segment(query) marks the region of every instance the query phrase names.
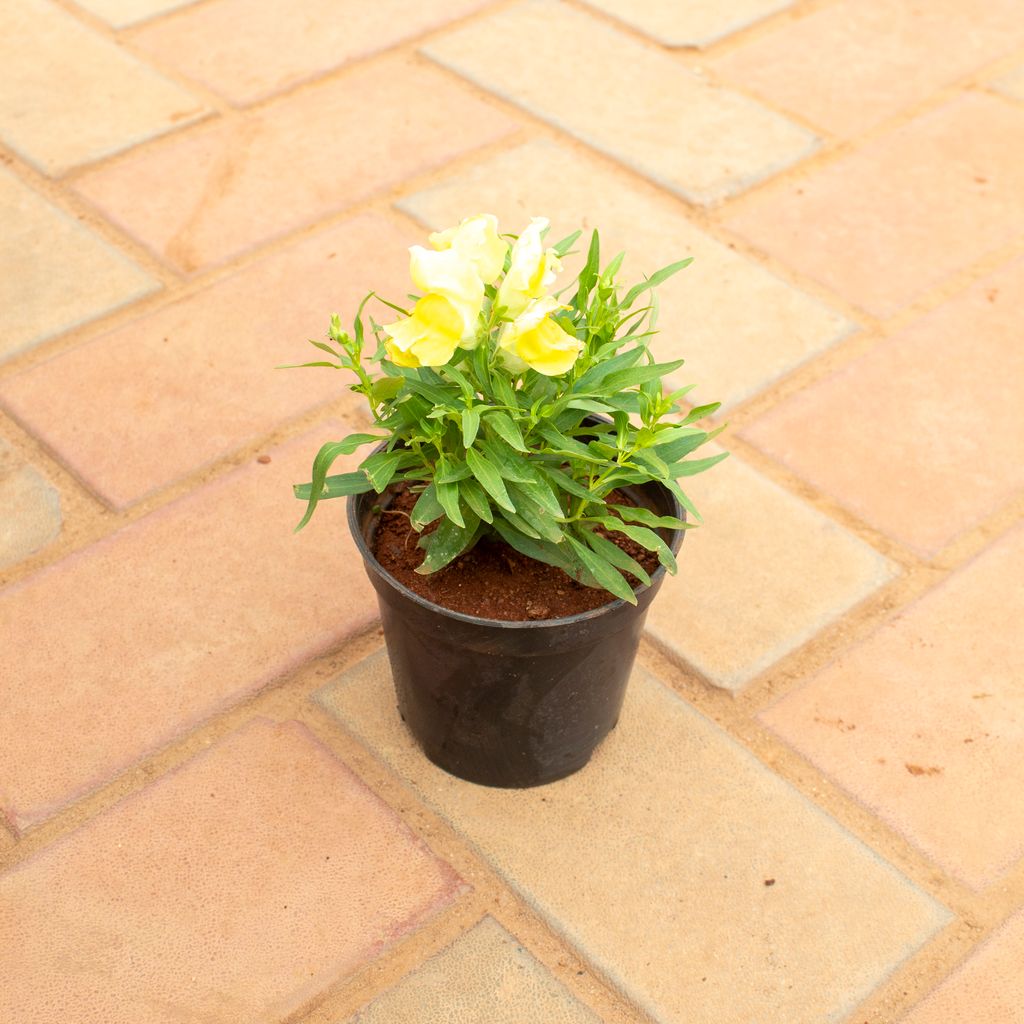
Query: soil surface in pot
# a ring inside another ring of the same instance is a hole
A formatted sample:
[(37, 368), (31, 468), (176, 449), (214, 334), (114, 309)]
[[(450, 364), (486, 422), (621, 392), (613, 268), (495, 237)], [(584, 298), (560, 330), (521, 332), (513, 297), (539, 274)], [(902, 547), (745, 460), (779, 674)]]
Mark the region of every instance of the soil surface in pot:
[[(496, 620), (519, 621), (566, 617), (590, 610), (615, 600), (609, 592), (581, 585), (559, 569), (526, 557), (499, 539), (483, 538), (469, 551), (435, 574), (423, 575), (414, 572), (426, 555), (417, 545), (420, 535), (411, 527), (408, 516), (418, 496), (402, 490), (382, 513), (373, 539), (373, 552), (381, 566), (406, 587), (428, 600), (458, 612)], [(620, 533), (604, 533), (651, 574), (658, 567), (658, 557)], [(636, 504), (618, 491), (609, 496), (612, 503), (632, 505)]]

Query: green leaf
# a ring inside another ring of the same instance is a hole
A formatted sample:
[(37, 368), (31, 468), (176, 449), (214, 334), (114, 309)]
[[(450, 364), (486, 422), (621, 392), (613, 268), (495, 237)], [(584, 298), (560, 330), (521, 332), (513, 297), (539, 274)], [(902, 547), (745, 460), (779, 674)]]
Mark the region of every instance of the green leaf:
[(692, 525), (672, 516), (659, 516), (645, 508), (621, 505), (608, 505), (610, 509), (615, 510), (624, 521), (638, 523), (653, 528), (664, 528), (681, 530), (688, 528)]
[(402, 451), (393, 451), (391, 452), (379, 452), (368, 457), (361, 464), (359, 468), (366, 476), (375, 490), (380, 494), (392, 479), (406, 453)]
[(339, 442), (328, 442), (323, 445), (314, 459), (307, 508), (303, 517), (295, 528), (296, 532), (304, 527), (311, 517), (321, 497), (325, 479), (330, 468), (339, 456), (350, 453), (353, 449), (347, 447), (349, 443), (349, 438)]
[(713, 414), (721, 407), (722, 402), (715, 402), (693, 408), (682, 422), (683, 425), (687, 425)]
[(558, 241), (553, 247), (558, 256), (564, 256), (582, 233), (580, 229)]
[(652, 473), (661, 481), (673, 474), (669, 466), (656, 453), (655, 448), (638, 451), (632, 456), (632, 460), (639, 464)]
[(636, 298), (645, 291), (656, 287), (673, 275), (686, 267), (692, 262), (694, 258), (690, 257), (669, 265), (656, 272), (649, 278), (631, 288), (621, 303), (622, 308), (628, 309)]
[[(532, 496), (526, 489), (529, 485), (509, 482), (507, 486), (511, 497), (515, 504), (516, 514), (542, 538), (556, 544), (562, 541), (564, 535), (562, 528), (553, 515)], [(559, 509), (559, 517), (563, 514)]]
[(522, 452), (528, 451), (521, 432), (518, 426), (509, 414), (501, 410), (486, 413), (486, 424), (511, 447), (517, 451)]
[(371, 388), (371, 395), (374, 400), (379, 401), (386, 401), (394, 398), (405, 384), (404, 379), (400, 377), (392, 377), (387, 376), (379, 378), (372, 383)]
[(410, 515), (410, 522), (415, 529), (420, 530), (426, 525), (440, 518), (445, 512), (437, 497), (435, 482), (431, 483), (421, 492)]
[[(364, 493), (372, 489), (364, 474), (359, 471), (330, 476), (325, 479), (319, 496), (319, 500), (327, 499), (356, 494)], [(294, 486), (293, 491), (296, 497), (303, 500), (308, 500), (312, 491), (312, 482)]]
[(691, 513), (698, 522), (703, 522), (702, 517), (692, 502), (679, 485), (677, 481), (670, 477), (669, 479), (662, 481), (664, 485), (679, 501), (687, 511)]
[(281, 364), (276, 366), (275, 369), (296, 368), (323, 367), (329, 367), (339, 369), (344, 368), (339, 364), (334, 362), (324, 361), (313, 361), (300, 364)]
[(453, 392), (417, 379), (407, 378), (408, 389), (429, 400), (435, 406), (460, 414), (464, 406), (460, 397)]
[(515, 506), (510, 499), (499, 471), (473, 448), (466, 450), (466, 462), (472, 474), (499, 506), (514, 514), (517, 510)]
[(460, 509), (458, 483), (440, 483), (435, 480), (436, 496), (438, 501), (449, 520), (463, 528), (466, 524)]
[(562, 469), (541, 464), (540, 469), (554, 486), (574, 496), (582, 498), (592, 502), (601, 503), (601, 499), (578, 482)]
[(461, 425), (464, 447), (468, 449), (472, 446), (476, 438), (480, 423), (480, 413), (474, 408), (467, 408), (462, 411), (461, 420)]
[(507, 406), (511, 409), (518, 409), (519, 407), (515, 391), (510, 381), (503, 374), (499, 373), (492, 380), (495, 395), (501, 403)]
[(552, 447), (552, 453), (582, 460), (592, 463), (603, 465), (605, 460), (594, 456), (587, 446), (572, 438), (564, 436), (553, 424), (541, 422), (538, 426), (538, 431)]
[(667, 543), (654, 531), (642, 526), (626, 524), (611, 516), (598, 517), (596, 521), (610, 530), (622, 533), (634, 540), (648, 550), (657, 552), (660, 563), (671, 573), (675, 573), (677, 569), (676, 560)]
[(606, 376), (603, 381), (602, 387), (613, 393), (653, 380), (660, 380), (666, 375), (683, 365), (684, 360), (680, 359), (664, 363), (655, 363), (642, 366), (637, 366), (617, 371)]
[(570, 535), (566, 538), (573, 551), (602, 587), (610, 592), (615, 596), (632, 604), (637, 604), (637, 598), (620, 573), (602, 557)]
[(728, 457), (729, 452), (724, 452), (707, 458), (676, 462), (669, 467), (672, 476), (677, 478), (695, 475), (705, 471)]
[[(670, 464), (677, 462), (705, 443), (709, 439), (707, 434), (694, 428), (681, 428), (677, 430), (659, 432), (655, 440), (654, 449), (662, 460)], [(662, 436), (667, 439), (662, 441)]]
[(466, 463), (452, 461), (446, 456), (442, 455), (438, 461), (434, 477), (436, 483), (455, 483), (467, 478), (472, 474)]
[(573, 394), (582, 395), (589, 393), (590, 389), (595, 388), (610, 374), (617, 371), (634, 365), (644, 354), (645, 350), (643, 346), (635, 346), (593, 366), (582, 375), (573, 386), (572, 390)]
[(526, 536), (540, 540), (541, 534), (518, 514), (506, 511), (499, 514), (510, 524), (521, 533)]
[(427, 575), (442, 568), (469, 548), (476, 539), (479, 521), (475, 515), (467, 513), (465, 526), (459, 526), (448, 519), (443, 519), (435, 531), (420, 538), (419, 545), (425, 549), (427, 554), (422, 564), (415, 570), (418, 574)]
[(474, 513), (487, 523), (492, 523), (494, 518), (487, 495), (476, 480), (470, 478), (461, 481), (458, 485), (460, 496)]
[(640, 564), (613, 542), (593, 531), (585, 531), (585, 539), (594, 552), (602, 557), (613, 566), (631, 574), (639, 580), (643, 585), (650, 585), (651, 581), (650, 576)]
[(517, 529), (503, 517), (499, 515), (494, 522), (494, 529), (504, 541), (517, 551), (531, 558), (567, 571), (571, 567), (560, 547), (526, 535)]
[(571, 400), (567, 404), (567, 408), (600, 413), (609, 413), (614, 411), (614, 407), (603, 402), (593, 399), (584, 399), (579, 398)]

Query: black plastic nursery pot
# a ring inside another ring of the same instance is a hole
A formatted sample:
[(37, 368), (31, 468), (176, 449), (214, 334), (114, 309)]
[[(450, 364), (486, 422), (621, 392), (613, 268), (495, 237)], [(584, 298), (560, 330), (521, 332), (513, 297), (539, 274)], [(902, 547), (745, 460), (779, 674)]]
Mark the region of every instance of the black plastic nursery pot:
[[(666, 571), (660, 566), (651, 575), (651, 585), (638, 589), (636, 606), (618, 599), (592, 610), (564, 618), (513, 622), (472, 617), (430, 602), (401, 584), (377, 562), (372, 549), (379, 512), (393, 499), (393, 487), (378, 495), (372, 492), (348, 498), (349, 525), (378, 598), (386, 644), (402, 718), (430, 761), (451, 774), (478, 784), (510, 788), (532, 787), (559, 780), (581, 769), (618, 720), (648, 608), (660, 588)], [(655, 482), (622, 489), (635, 501), (657, 514), (685, 518), (684, 510), (666, 487)], [(684, 531), (658, 530), (674, 552), (679, 550)]]

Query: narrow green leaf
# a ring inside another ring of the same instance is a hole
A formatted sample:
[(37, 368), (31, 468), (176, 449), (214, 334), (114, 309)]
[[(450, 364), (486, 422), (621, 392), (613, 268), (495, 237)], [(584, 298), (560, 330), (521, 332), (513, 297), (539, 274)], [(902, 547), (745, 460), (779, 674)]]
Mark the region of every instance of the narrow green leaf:
[(480, 413), (474, 408), (467, 408), (462, 411), (461, 420), (461, 425), (464, 447), (468, 449), (472, 446), (476, 438), (480, 423)]
[(393, 477), (406, 453), (402, 451), (394, 451), (390, 452), (379, 452), (368, 457), (361, 463), (359, 468), (367, 477), (374, 489), (379, 493), (383, 491)]
[(657, 363), (640, 366), (636, 366), (609, 374), (603, 380), (602, 387), (612, 393), (636, 386), (651, 380), (660, 380), (666, 375), (683, 365), (684, 360), (680, 359), (664, 363)]
[(601, 503), (601, 499), (573, 478), (570, 474), (559, 468), (547, 465), (540, 464), (540, 469), (554, 486), (574, 496), (594, 502)]
[(637, 561), (620, 548), (613, 542), (593, 531), (585, 531), (585, 538), (587, 543), (595, 553), (601, 556), (608, 562), (615, 567), (631, 574), (639, 580), (643, 585), (650, 585), (651, 581), (649, 574)]
[(558, 241), (553, 247), (558, 256), (564, 256), (582, 233), (580, 229)]
[(658, 479), (663, 480), (673, 474), (669, 466), (658, 455), (655, 449), (651, 448), (636, 452), (632, 457), (633, 461), (639, 464), (654, 474)]
[(722, 402), (713, 402), (693, 408), (682, 422), (684, 426), (690, 424), (715, 413), (721, 406)]
[(474, 449), (470, 448), (466, 452), (466, 462), (472, 474), (499, 506), (513, 513), (517, 511), (515, 506), (510, 499), (499, 471)]
[(596, 521), (610, 530), (622, 533), (634, 540), (646, 549), (657, 552), (659, 560), (669, 572), (674, 573), (678, 570), (675, 558), (666, 542), (656, 533), (648, 528), (624, 523), (612, 516), (598, 517)]
[(656, 272), (643, 282), (632, 287), (626, 295), (621, 304), (623, 309), (628, 309), (639, 295), (645, 291), (656, 287), (673, 275), (686, 267), (692, 262), (694, 258), (690, 257), (669, 265)]
[(603, 589), (607, 590), (615, 596), (632, 604), (637, 604), (637, 598), (620, 573), (602, 557), (569, 535), (567, 539), (573, 550), (580, 560), (593, 575)]
[(435, 483), (430, 483), (420, 494), (410, 516), (411, 525), (418, 530), (444, 515), (444, 509), (437, 498), (436, 487)]
[(448, 519), (463, 528), (466, 524), (460, 509), (458, 483), (440, 483), (435, 480), (436, 496)]
[(511, 447), (517, 451), (524, 452), (528, 450), (519, 427), (508, 413), (501, 410), (486, 413), (486, 425), (489, 427)]
[[(563, 540), (563, 529), (552, 513), (538, 502), (526, 489), (531, 485), (508, 482), (507, 487), (511, 498), (515, 504), (516, 514), (542, 538), (556, 544)], [(558, 516), (563, 514), (559, 509)]]
[(724, 452), (707, 458), (676, 462), (669, 467), (671, 475), (676, 478), (691, 476), (705, 471), (728, 457), (729, 452)]
[(474, 513), (487, 523), (493, 523), (493, 515), (488, 497), (481, 486), (476, 480), (471, 478), (460, 481), (458, 487), (460, 496)]
[(323, 367), (329, 367), (339, 369), (345, 368), (338, 363), (326, 361), (312, 361), (299, 364), (281, 364), (276, 366), (275, 369), (298, 368)]
[(377, 401), (386, 401), (392, 399), (397, 395), (404, 385), (404, 380), (400, 377), (383, 376), (374, 381), (371, 387), (371, 397)]
[(518, 530), (503, 517), (499, 515), (494, 521), (494, 528), (501, 538), (513, 548), (526, 556), (567, 571), (569, 567), (569, 563), (566, 559), (562, 550), (559, 546), (551, 544), (527, 535)]
[(464, 527), (457, 525), (448, 519), (443, 519), (435, 531), (420, 538), (419, 545), (425, 549), (427, 554), (422, 564), (415, 570), (418, 574), (427, 575), (442, 568), (470, 547), (476, 538), (479, 522), (476, 516), (470, 513), (466, 516), (466, 523)]
[(605, 402), (594, 399), (579, 398), (571, 400), (567, 404), (567, 408), (600, 413), (611, 413), (615, 408)]
[(455, 483), (469, 477), (471, 472), (468, 466), (464, 463), (455, 462), (442, 455), (437, 464), (434, 478), (437, 483)]
[[(357, 472), (328, 476), (324, 481), (318, 500), (322, 500), (356, 494), (364, 493), (373, 489), (363, 473)], [(312, 491), (312, 482), (293, 486), (294, 497), (304, 500), (308, 500)]]
[(662, 481), (663, 483), (677, 499), (684, 508), (693, 515), (695, 519), (700, 523), (704, 520), (692, 502), (682, 489), (676, 480), (671, 477), (669, 479)]
[(624, 521), (638, 523), (652, 528), (685, 529), (692, 525), (672, 516), (659, 516), (645, 508), (614, 504), (607, 506), (611, 509), (615, 510)]
[(322, 494), (325, 478), (331, 466), (339, 456), (346, 453), (346, 446), (348, 439), (338, 442), (328, 442), (323, 445), (314, 459), (307, 507), (303, 517), (295, 528), (296, 532), (304, 527), (309, 521)]

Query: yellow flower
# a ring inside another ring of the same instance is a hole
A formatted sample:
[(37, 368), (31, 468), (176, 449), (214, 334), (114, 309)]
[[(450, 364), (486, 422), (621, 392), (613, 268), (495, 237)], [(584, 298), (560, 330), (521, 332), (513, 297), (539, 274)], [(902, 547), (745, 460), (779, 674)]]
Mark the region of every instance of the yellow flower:
[(462, 323), (459, 340), (464, 347), (473, 348), (477, 342), (478, 321), (484, 298), (484, 285), (472, 261), (455, 248), (450, 248), (440, 251), (429, 250), (421, 246), (411, 246), (410, 251), (410, 274), (415, 285), (425, 297), (432, 295), (443, 297), (458, 314)]
[(410, 316), (381, 328), (388, 336), (385, 346), (389, 360), (402, 367), (439, 366), (448, 362), (458, 346), (464, 332), (464, 321), (460, 312), (450, 300), (440, 294), (428, 294), (417, 302)]
[(529, 367), (546, 376), (558, 376), (567, 372), (574, 364), (583, 346), (575, 337), (564, 330), (549, 314), (563, 306), (551, 297), (543, 297), (532, 302), (515, 320), (504, 327), (499, 342), (505, 365), (515, 373)]
[(553, 249), (544, 250), (542, 232), (548, 227), (549, 221), (545, 218), (532, 218), (530, 224), (517, 239), (512, 249), (510, 267), (498, 290), (497, 304), (506, 308), (509, 317), (515, 318), (534, 300), (543, 297), (562, 267)]
[(509, 245), (499, 237), (497, 218), (491, 214), (481, 214), (464, 220), (456, 227), (431, 234), (428, 239), (435, 250), (454, 249), (473, 265), (484, 285), (492, 284), (502, 272)]

